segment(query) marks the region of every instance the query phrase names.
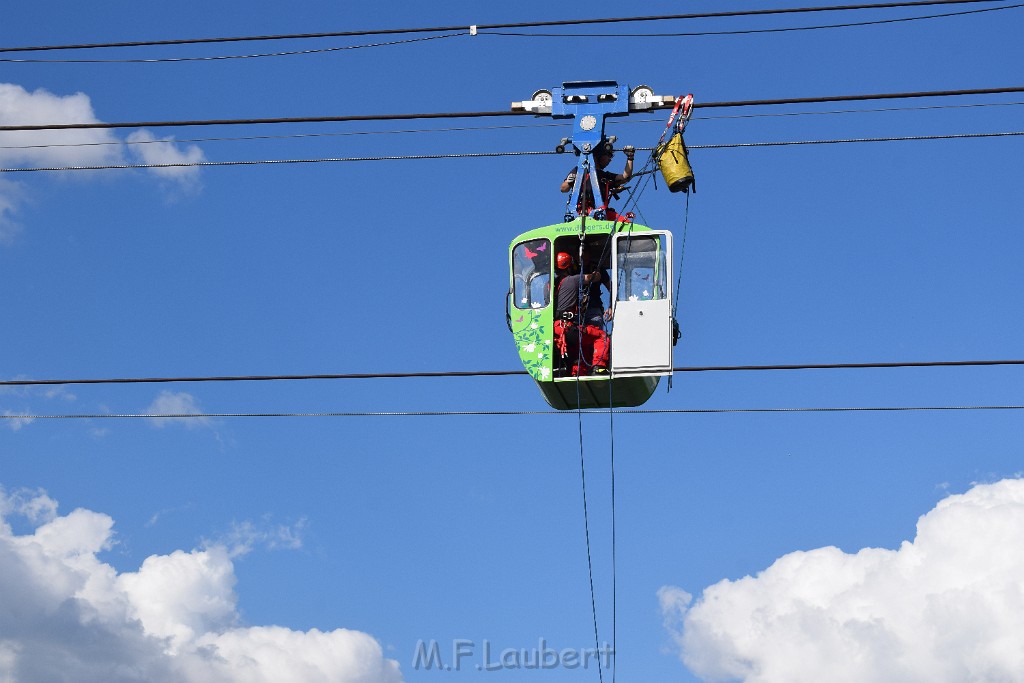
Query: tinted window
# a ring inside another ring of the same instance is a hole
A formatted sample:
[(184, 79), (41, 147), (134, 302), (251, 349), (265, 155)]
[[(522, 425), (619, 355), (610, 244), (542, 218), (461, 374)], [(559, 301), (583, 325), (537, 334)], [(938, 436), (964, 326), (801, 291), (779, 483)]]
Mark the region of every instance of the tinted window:
[(667, 297), (665, 251), (662, 247), (660, 235), (648, 236), (625, 235), (618, 238), (617, 276), (618, 280), (617, 300), (648, 300), (663, 299)]
[(514, 304), (518, 309), (542, 308), (548, 305), (550, 293), (551, 264), (550, 245), (548, 239), (537, 239), (515, 245), (512, 262), (514, 284), (513, 299)]

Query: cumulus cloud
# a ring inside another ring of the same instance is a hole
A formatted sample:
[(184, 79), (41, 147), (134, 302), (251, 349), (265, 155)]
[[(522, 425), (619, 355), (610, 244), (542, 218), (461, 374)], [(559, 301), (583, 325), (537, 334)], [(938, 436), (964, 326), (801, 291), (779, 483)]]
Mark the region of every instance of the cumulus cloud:
[(129, 135), (127, 139), (132, 154), (138, 163), (159, 165), (162, 167), (148, 169), (155, 175), (165, 180), (176, 182), (183, 190), (194, 191), (198, 189), (199, 168), (186, 165), (206, 161), (205, 155), (198, 146), (192, 145), (182, 148), (171, 138), (156, 139), (149, 131), (141, 130)]
[[(46, 167), (118, 165), (127, 163), (124, 142), (109, 129), (76, 129), (72, 130), (0, 131), (0, 167)], [(0, 82), (0, 125), (21, 125), (63, 123), (98, 123), (89, 95), (80, 92), (69, 95), (58, 95), (41, 88), (31, 92), (16, 84)], [(191, 163), (204, 160), (203, 152), (194, 145), (182, 148), (173, 140), (159, 141), (145, 130), (130, 135), (127, 139), (131, 144), (130, 159), (136, 162), (160, 164)], [(4, 179), (0, 181), (0, 244), (11, 243), (24, 227), (14, 218), (27, 199), (24, 184)], [(197, 168), (176, 167), (151, 169), (150, 173), (180, 189), (191, 192), (199, 188)]]
[[(0, 166), (30, 165), (53, 166), (78, 166), (123, 163), (120, 142), (109, 129), (77, 129), (71, 130), (10, 131), (0, 132)], [(71, 123), (98, 123), (89, 97), (83, 93), (61, 96), (40, 89), (30, 92), (15, 84), (0, 83), (0, 125)]]
[(13, 514), (26, 518), (30, 522), (37, 525), (47, 523), (56, 517), (58, 503), (41, 490), (32, 491), (27, 489), (18, 490), (8, 495), (0, 487), (0, 520)]
[(708, 586), (694, 603), (684, 590), (667, 585), (658, 593), (664, 615), (684, 663), (697, 675), (709, 681), (738, 680), (749, 682), (846, 680), (857, 681), (1018, 681), (1024, 669), (1024, 650), (1020, 645), (1024, 622), (1024, 479), (1008, 479), (945, 498), (918, 521), (916, 538), (895, 549), (865, 548), (852, 555), (832, 547), (788, 554), (757, 575)]
[[(396, 683), (402, 679), (396, 661), (385, 659), (379, 643), (368, 634), (346, 629), (297, 631), (277, 626), (246, 626), (239, 623), (233, 564), (226, 548), (217, 546), (148, 557), (137, 571), (120, 573), (99, 559), (98, 554), (114, 545), (112, 518), (83, 508), (58, 516), (56, 503), (41, 491), (10, 494), (0, 491), (0, 666), (0, 681), (91, 683), (131, 682), (164, 683)], [(14, 534), (8, 521), (12, 515), (23, 515), (36, 526), (31, 533)]]
[[(161, 392), (146, 410), (147, 414), (158, 415), (200, 415), (202, 411), (196, 399), (190, 394), (186, 392), (174, 392), (165, 390)], [(171, 418), (155, 417), (148, 418), (150, 423), (156, 427), (162, 428), (171, 424), (178, 424), (190, 429), (208, 426), (212, 423), (208, 417), (179, 417)]]

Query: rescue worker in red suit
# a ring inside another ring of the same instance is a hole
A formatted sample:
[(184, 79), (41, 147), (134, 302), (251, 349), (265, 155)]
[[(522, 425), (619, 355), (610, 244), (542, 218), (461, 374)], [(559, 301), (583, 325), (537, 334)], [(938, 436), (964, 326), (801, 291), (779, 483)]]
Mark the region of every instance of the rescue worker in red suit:
[[(602, 207), (607, 207), (611, 197), (618, 198), (618, 193), (632, 176), (635, 147), (627, 146), (623, 148), (626, 158), (626, 162), (623, 172), (618, 174), (605, 170), (613, 158), (614, 151), (609, 147), (602, 147), (594, 154), (594, 158), (599, 188), (602, 194)], [(580, 213), (584, 213), (594, 208), (594, 203), (589, 178), (584, 177), (584, 185), (580, 194), (581, 199), (577, 208)], [(563, 193), (571, 192), (576, 181), (577, 169), (573, 168), (562, 182), (559, 190)], [(609, 220), (614, 220), (614, 214), (609, 217)]]
[(586, 375), (589, 367), (594, 375), (607, 374), (610, 351), (610, 340), (605, 330), (604, 322), (611, 318), (612, 310), (603, 308), (601, 296), (601, 284), (610, 289), (610, 281), (607, 273), (598, 268), (589, 269), (590, 256), (584, 251), (584, 267), (591, 272), (582, 273), (568, 252), (559, 252), (556, 257), (556, 267), (567, 272), (557, 286), (554, 328), (556, 345), (563, 360), (563, 367), (571, 371), (572, 376)]

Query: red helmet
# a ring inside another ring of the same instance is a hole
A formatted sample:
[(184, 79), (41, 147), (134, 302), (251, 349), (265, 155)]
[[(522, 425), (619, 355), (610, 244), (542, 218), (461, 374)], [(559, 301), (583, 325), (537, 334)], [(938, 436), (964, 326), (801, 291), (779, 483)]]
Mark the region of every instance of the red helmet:
[(559, 252), (556, 257), (556, 264), (557, 268), (564, 270), (569, 268), (572, 265), (573, 261), (572, 257), (566, 252)]

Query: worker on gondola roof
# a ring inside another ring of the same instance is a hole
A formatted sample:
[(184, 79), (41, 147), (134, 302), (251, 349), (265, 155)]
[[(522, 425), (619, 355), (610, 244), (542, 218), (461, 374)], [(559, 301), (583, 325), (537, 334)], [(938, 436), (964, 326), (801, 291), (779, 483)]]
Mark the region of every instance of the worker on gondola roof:
[[(607, 207), (610, 197), (616, 197), (623, 185), (629, 181), (632, 176), (635, 150), (632, 146), (627, 146), (623, 149), (626, 159), (624, 170), (618, 174), (605, 170), (610, 163), (614, 155), (614, 149), (607, 143), (600, 146), (595, 153), (594, 158), (598, 176), (598, 183), (602, 196), (602, 205)], [(562, 183), (560, 189), (562, 193), (572, 192), (577, 176), (577, 168), (573, 167)], [(593, 208), (593, 198), (589, 182), (585, 182), (581, 194), (585, 199), (587, 209)]]

